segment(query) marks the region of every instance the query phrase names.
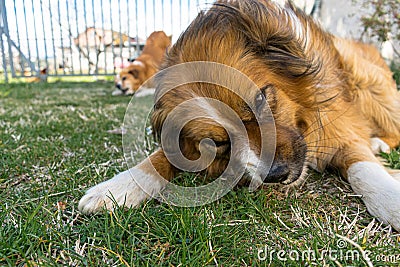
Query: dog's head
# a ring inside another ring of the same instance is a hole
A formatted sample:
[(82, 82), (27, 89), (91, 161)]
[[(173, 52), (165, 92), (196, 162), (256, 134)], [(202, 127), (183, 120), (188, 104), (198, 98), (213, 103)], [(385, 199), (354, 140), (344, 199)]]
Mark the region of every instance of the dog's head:
[(115, 87), (119, 90), (121, 94), (126, 95), (134, 95), (139, 88), (144, 82), (146, 79), (145, 75), (146, 69), (145, 64), (140, 61), (134, 61), (131, 65), (121, 70), (121, 71), (115, 78)]
[[(314, 24), (308, 22), (304, 15), (290, 6), (284, 8), (267, 1), (228, 1), (219, 1), (208, 11), (199, 15), (181, 36), (168, 55), (165, 68), (188, 62), (216, 62), (234, 68), (248, 77), (256, 86), (248, 86), (239, 78), (230, 75), (225, 69), (212, 68), (200, 69), (189, 65), (176, 73), (162, 74), (157, 75), (157, 92), (152, 124), (157, 136), (162, 136), (167, 123), (169, 129), (175, 129), (179, 135), (179, 145), (164, 137), (163, 148), (170, 154), (182, 153), (186, 158), (195, 162), (209, 151), (215, 159), (209, 164), (195, 163), (207, 167), (208, 174), (220, 175), (230, 160), (244, 167), (248, 173), (256, 174), (265, 182), (290, 184), (305, 174), (308, 155), (315, 149), (315, 144), (308, 143), (306, 139), (314, 134), (316, 110), (328, 95), (314, 92), (321, 74), (319, 62), (306, 48), (310, 44), (302, 36), (308, 36), (319, 30)], [(184, 76), (195, 75), (200, 72), (225, 80), (229, 87), (204, 82), (183, 83), (164, 94), (165, 90)], [(262, 155), (271, 155), (275, 156), (272, 165), (268, 166)], [(263, 145), (265, 138), (275, 139), (276, 146)], [(268, 114), (272, 114), (276, 128), (271, 128), (271, 121)], [(175, 112), (176, 107), (182, 108)]]
[(167, 36), (164, 31), (154, 31), (156, 32), (152, 32), (146, 41), (146, 46), (151, 46), (160, 48), (163, 50), (167, 49), (171, 44), (172, 36)]

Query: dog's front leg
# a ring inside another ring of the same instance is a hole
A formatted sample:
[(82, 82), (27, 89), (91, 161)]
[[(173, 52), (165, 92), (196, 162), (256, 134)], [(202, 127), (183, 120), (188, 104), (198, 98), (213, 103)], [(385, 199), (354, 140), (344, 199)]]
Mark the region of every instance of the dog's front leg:
[(387, 172), (380, 164), (373, 162), (358, 162), (351, 165), (347, 172), (349, 182), (355, 193), (361, 195), (362, 199), (366, 205), (370, 214), (376, 217), (385, 223), (392, 225), (397, 231), (400, 231), (400, 182)]
[(174, 168), (169, 162), (165, 156), (163, 150), (160, 149), (152, 154), (145, 160), (136, 166), (124, 172), (120, 173), (113, 178), (97, 185), (89, 189), (79, 202), (79, 210), (84, 213), (94, 213), (102, 209), (103, 207), (112, 211), (114, 203), (119, 206), (134, 207), (138, 205), (149, 197), (154, 196), (160, 192), (169, 180), (173, 178), (175, 172)]
[(372, 150), (367, 146), (362, 146), (360, 143), (360, 146), (353, 146), (352, 149), (340, 151), (338, 156), (336, 158), (336, 162), (347, 175), (348, 180), (352, 188), (357, 195), (360, 195), (370, 214), (376, 217), (381, 221), (387, 224), (389, 224), (398, 231), (400, 231), (400, 181), (396, 179), (386, 171), (384, 167), (380, 163), (374, 156)]

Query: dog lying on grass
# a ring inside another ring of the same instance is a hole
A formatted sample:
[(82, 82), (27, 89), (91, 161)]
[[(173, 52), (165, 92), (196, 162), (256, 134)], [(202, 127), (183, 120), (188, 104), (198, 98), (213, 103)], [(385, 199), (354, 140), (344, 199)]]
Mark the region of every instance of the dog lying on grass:
[[(338, 38), (322, 30), (312, 19), (290, 4), (282, 6), (270, 1), (242, 0), (232, 1), (222, 0), (216, 2), (208, 11), (200, 13), (168, 53), (164, 69), (184, 63), (201, 62), (214, 62), (238, 70), (249, 78), (256, 86), (250, 87), (240, 80), (226, 79), (232, 84), (233, 90), (217, 84), (195, 82), (183, 84), (165, 92), (175, 80), (182, 78), (178, 75), (157, 75), (156, 101), (152, 118), (152, 126), (158, 138), (164, 134), (166, 121), (182, 130), (178, 134), (178, 144), (172, 145), (165, 138), (161, 147), (140, 164), (90, 189), (79, 203), (79, 209), (85, 213), (97, 212), (103, 208), (112, 209), (114, 204), (130, 207), (136, 206), (149, 197), (158, 195), (173, 177), (184, 169), (170, 162), (170, 156), (179, 153), (199, 166), (211, 177), (217, 177), (225, 171), (231, 161), (245, 169), (244, 179), (250, 175), (253, 180), (264, 183), (293, 184), (304, 179), (309, 168), (322, 172), (329, 166), (338, 169), (349, 182), (355, 193), (361, 196), (369, 212), (380, 220), (400, 231), (400, 175), (394, 171), (389, 173), (375, 155), (381, 151), (388, 151), (400, 144), (400, 96), (390, 71), (376, 49), (372, 46)], [(214, 75), (224, 79), (228, 74), (223, 67), (221, 71), (205, 69), (206, 75)], [(187, 101), (191, 101), (187, 108), (175, 114), (174, 120), (167, 120), (174, 109)], [(275, 150), (265, 150), (263, 135), (275, 140)], [(204, 164), (197, 160), (209, 152), (214, 155), (212, 162)], [(271, 131), (271, 119), (259, 120), (266, 114), (272, 114), (276, 132)], [(269, 167), (262, 155), (273, 153), (274, 159)], [(200, 70), (189, 66), (183, 69), (188, 76)], [(234, 117), (227, 114), (221, 107), (227, 108), (234, 112)], [(240, 127), (245, 130), (246, 138), (238, 134)], [(181, 129), (177, 126), (183, 121), (188, 121)], [(212, 99), (222, 104), (212, 106)]]
[[(117, 90), (113, 92), (113, 95), (134, 95), (142, 84), (156, 73), (164, 59), (167, 50), (171, 44), (171, 37), (169, 37), (162, 31), (155, 31), (147, 38), (146, 43), (140, 56), (133, 61), (131, 65), (121, 70), (115, 79), (115, 85)], [(148, 86), (152, 86), (152, 83), (148, 83)]]

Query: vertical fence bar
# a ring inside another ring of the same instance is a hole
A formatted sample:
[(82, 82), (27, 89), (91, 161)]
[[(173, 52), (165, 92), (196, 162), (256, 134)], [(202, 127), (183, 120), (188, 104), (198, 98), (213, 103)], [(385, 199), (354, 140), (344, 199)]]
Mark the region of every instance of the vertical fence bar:
[[(87, 1), (83, 1), (82, 0), (84, 16), (83, 14), (84, 20), (84, 31), (86, 43), (86, 53), (83, 53), (83, 54), (86, 58), (88, 62), (88, 68), (89, 74), (92, 74), (92, 63), (90, 57), (89, 36), (88, 38), (89, 31), (87, 21), (87, 14), (86, 5)], [(83, 49), (82, 50), (83, 52)]]
[[(28, 31), (28, 25), (26, 17), (26, 9), (25, 0), (22, 1), (23, 5), (23, 11), (25, 26), (25, 31), (27, 44), (28, 54), (29, 60), (32, 62), (31, 48), (30, 43)], [(30, 64), (30, 72), (35, 71), (35, 70), (31, 68), (34, 67), (35, 69), (35, 65), (34, 64)]]
[[(58, 0), (57, 3), (58, 20), (58, 24), (60, 27), (60, 38), (61, 54), (62, 60), (61, 58), (62, 70), (62, 71), (65, 76), (65, 67), (66, 69), (65, 62), (64, 44), (63, 32), (63, 28), (61, 20), (60, 4), (60, 0)], [(67, 16), (69, 16), (68, 11), (68, 7), (66, 10), (67, 12)], [(58, 64), (57, 69), (59, 66)], [(57, 73), (58, 75), (58, 72)]]
[(94, 0), (92, 0), (91, 5), (92, 10), (92, 14), (94, 33), (94, 42), (96, 51), (95, 52), (96, 59), (95, 66), (95, 74), (99, 74), (99, 59), (101, 52), (101, 47), (100, 43), (99, 45), (97, 44), (98, 32), (96, 22), (96, 18), (94, 8)]
[(139, 38), (139, 28), (138, 21), (139, 23), (138, 14), (138, 0), (135, 0), (135, 9), (136, 13), (135, 14), (136, 30), (136, 44), (135, 59), (139, 54), (140, 49)]
[(147, 1), (144, 1), (144, 20), (145, 24), (144, 22), (145, 26), (145, 36), (147, 39), (148, 34), (147, 19)]
[(48, 71), (49, 66), (48, 59), (47, 44), (46, 35), (44, 19), (43, 6), (43, 2), (44, 1), (40, 0), (40, 5), (41, 19), (42, 23), (43, 37), (44, 45), (45, 61), (46, 71)]
[(155, 0), (153, 0), (153, 33), (156, 29), (156, 22), (155, 24), (156, 16), (156, 4)]
[(190, 21), (191, 17), (191, 6), (190, 2), (192, 1), (187, 1), (187, 14), (186, 23), (187, 25)]
[[(164, 15), (165, 11), (164, 4), (164, 0), (161, 0), (161, 4), (162, 18), (162, 27), (164, 30), (165, 18), (165, 13)], [(171, 15), (172, 17), (172, 14)]]
[[(19, 22), (16, 9), (16, 3), (14, 0), (14, 14), (16, 22), (16, 30), (18, 46), (21, 47), (21, 43), (19, 29)], [(23, 61), (22, 60), (22, 56), (20, 59), (21, 72), (24, 73), (25, 71), (25, 65)]]
[[(79, 55), (79, 62), (80, 72), (81, 76), (83, 74), (82, 69), (82, 53), (80, 43), (79, 23), (77, 7), (77, 1), (75, 0), (74, 3), (76, 23), (76, 27), (77, 35), (78, 44), (77, 45), (75, 40), (75, 46), (76, 44), (78, 49)], [(71, 40), (73, 37), (74, 36), (70, 36)]]
[[(53, 15), (51, 3), (51, 0), (48, 0), (48, 6), (50, 23), (51, 31), (52, 48), (53, 52), (53, 61), (54, 73), (57, 77), (58, 74), (57, 59), (57, 58), (55, 46), (54, 27), (53, 20)], [(61, 29), (61, 26), (60, 27)]]
[(129, 9), (130, 11), (129, 4), (129, 0), (126, 0), (126, 10), (127, 26), (128, 43), (128, 52), (129, 56), (128, 61), (130, 60), (132, 56), (131, 49), (132, 49), (131, 44), (131, 39), (130, 24), (130, 20)]
[(121, 14), (120, 16), (121, 12), (120, 0), (118, 0), (118, 7), (119, 21), (118, 19), (119, 27), (119, 36), (120, 40), (119, 45), (119, 54), (121, 62), (122, 67), (123, 65), (123, 57), (122, 53), (124, 43), (123, 45), (123, 41), (124, 42), (122, 35), (122, 29)]
[(171, 14), (170, 18), (171, 30), (171, 35), (174, 31), (173, 26), (173, 0), (170, 0), (170, 14)]
[(111, 47), (113, 58), (113, 71), (115, 74), (115, 59), (114, 42), (114, 32), (112, 11), (112, 4), (111, 0), (109, 0), (110, 10), (110, 23), (111, 27), (110, 31), (111, 39)]
[[(12, 45), (11, 39), (10, 38), (8, 25), (7, 12), (5, 4), (5, 0), (1, 1), (0, 2), (1, 17), (3, 21), (2, 25), (2, 34), (5, 34), (7, 41), (9, 57), (9, 62), (11, 70), (12, 77), (15, 77), (15, 72), (13, 60)], [(2, 45), (4, 45), (3, 42)]]
[[(99, 45), (103, 47), (104, 61), (104, 65), (105, 73), (108, 74), (107, 54), (107, 46), (105, 36), (104, 18), (104, 13), (102, 10), (101, 15), (101, 20), (102, 34), (102, 38)], [(100, 0), (100, 5), (103, 6), (103, 0)]]
[[(68, 25), (69, 41), (70, 61), (71, 74), (75, 74), (75, 70), (73, 62), (72, 40), (73, 36), (71, 26), (70, 18), (70, 14), (69, 1), (66, 1), (66, 12)], [(61, 41), (60, 39), (61, 45), (63, 68), (63, 72), (65, 76), (66, 73), (66, 65), (64, 49), (63, 36), (61, 24), (61, 21), (60, 24), (60, 33)], [(59, 17), (60, 20), (60, 13), (58, 8)], [(58, 1), (58, 6), (59, 8), (59, 0)]]
[(36, 61), (37, 59), (37, 65), (38, 69), (36, 71), (36, 76), (39, 76), (40, 72), (40, 61), (39, 59), (40, 57), (38, 43), (37, 29), (36, 22), (36, 16), (33, 0), (31, 0), (32, 9), (33, 19), (34, 35), (36, 50), (37, 56)]
[(7, 83), (9, 82), (8, 77), (7, 64), (6, 59), (6, 55), (3, 40), (3, 33), (1, 29), (0, 30), (0, 42), (2, 57), (3, 70), (4, 70), (5, 83)]

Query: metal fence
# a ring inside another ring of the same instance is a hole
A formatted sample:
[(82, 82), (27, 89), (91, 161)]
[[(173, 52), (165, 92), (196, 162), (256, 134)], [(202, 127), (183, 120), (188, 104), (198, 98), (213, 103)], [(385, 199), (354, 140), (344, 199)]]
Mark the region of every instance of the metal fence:
[(6, 83), (10, 74), (14, 78), (34, 76), (40, 78), (51, 76), (113, 75), (117, 71), (128, 64), (129, 59), (136, 57), (144, 45), (147, 36), (156, 30), (163, 30), (175, 40), (200, 10), (208, 6), (207, 1), (174, 0), (28, 0), (0, 0), (0, 60)]

